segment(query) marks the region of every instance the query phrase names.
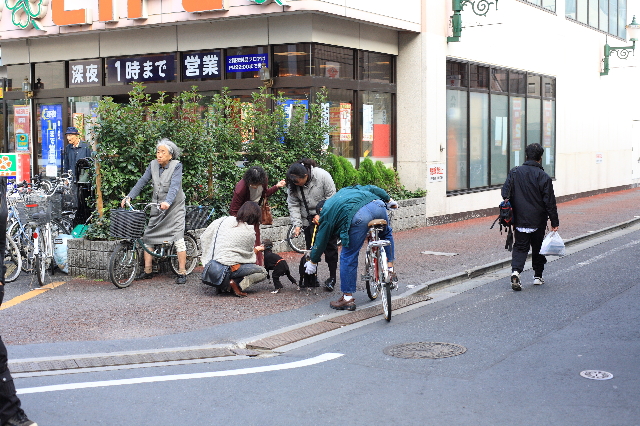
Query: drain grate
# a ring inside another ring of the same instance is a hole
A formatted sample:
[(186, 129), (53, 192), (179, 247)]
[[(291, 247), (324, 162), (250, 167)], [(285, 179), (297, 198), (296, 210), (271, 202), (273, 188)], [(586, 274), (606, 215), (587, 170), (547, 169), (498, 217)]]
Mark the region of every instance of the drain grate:
[(597, 380), (607, 380), (613, 378), (613, 374), (610, 373), (605, 371), (595, 370), (585, 370), (580, 373), (581, 376), (588, 379)]
[(450, 357), (460, 355), (466, 352), (466, 348), (463, 346), (451, 343), (431, 342), (416, 342), (412, 343), (400, 344), (385, 348), (383, 351), (386, 355), (407, 359), (436, 359)]

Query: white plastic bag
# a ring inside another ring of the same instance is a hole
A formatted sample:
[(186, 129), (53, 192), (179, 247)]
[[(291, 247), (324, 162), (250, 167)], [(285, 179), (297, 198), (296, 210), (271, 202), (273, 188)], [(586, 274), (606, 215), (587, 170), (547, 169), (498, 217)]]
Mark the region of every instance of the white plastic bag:
[(65, 273), (69, 272), (68, 260), (67, 251), (67, 240), (74, 238), (70, 235), (66, 234), (59, 234), (56, 238), (54, 242), (54, 259), (59, 269)]
[(540, 251), (540, 255), (551, 256), (565, 256), (565, 247), (564, 243), (562, 239), (557, 231), (552, 231), (547, 234), (544, 239)]

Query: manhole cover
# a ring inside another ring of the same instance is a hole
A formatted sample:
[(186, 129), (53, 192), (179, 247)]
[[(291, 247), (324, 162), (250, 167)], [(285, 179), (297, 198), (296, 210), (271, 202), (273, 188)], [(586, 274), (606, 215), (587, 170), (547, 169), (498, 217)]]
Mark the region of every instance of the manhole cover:
[(597, 380), (607, 380), (613, 378), (613, 375), (610, 373), (605, 371), (593, 370), (585, 370), (580, 373), (581, 376), (588, 379)]
[(430, 342), (415, 342), (413, 343), (409, 343), (396, 345), (385, 348), (383, 351), (386, 355), (407, 359), (434, 359), (450, 357), (460, 355), (466, 352), (466, 348), (460, 345), (450, 343)]

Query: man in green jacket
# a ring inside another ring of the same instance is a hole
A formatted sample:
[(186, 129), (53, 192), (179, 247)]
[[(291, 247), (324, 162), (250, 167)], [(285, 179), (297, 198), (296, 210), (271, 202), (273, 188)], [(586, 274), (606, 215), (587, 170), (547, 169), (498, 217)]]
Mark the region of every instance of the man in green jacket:
[[(311, 250), (310, 259), (305, 265), (305, 272), (310, 275), (316, 272), (317, 265), (331, 236), (339, 236), (342, 241), (342, 250), (340, 256), (340, 275), (342, 298), (337, 301), (333, 301), (329, 304), (333, 309), (354, 311), (356, 306), (353, 294), (356, 290), (358, 263), (359, 252), (367, 236), (369, 221), (376, 219), (383, 219), (389, 222), (387, 208), (397, 208), (398, 204), (382, 189), (373, 185), (355, 185), (343, 188), (315, 209), (320, 210), (319, 225), (314, 244)], [(381, 239), (389, 240), (392, 244), (384, 247), (387, 254), (388, 263), (391, 275), (395, 278), (393, 271), (394, 245), (392, 229), (387, 225), (383, 231), (379, 234)]]

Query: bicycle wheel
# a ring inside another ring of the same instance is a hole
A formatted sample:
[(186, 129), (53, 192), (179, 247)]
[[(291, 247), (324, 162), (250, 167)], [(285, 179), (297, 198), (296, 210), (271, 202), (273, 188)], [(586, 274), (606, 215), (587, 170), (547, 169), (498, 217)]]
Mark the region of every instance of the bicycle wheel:
[[(199, 258), (199, 251), (196, 240), (193, 236), (189, 234), (185, 234), (184, 237), (186, 248), (187, 257), (186, 264), (186, 274), (189, 275), (197, 265)], [(170, 254), (172, 255), (170, 265), (173, 272), (178, 276), (179, 267), (175, 245), (172, 245), (171, 252)]]
[(372, 250), (367, 250), (365, 257), (365, 281), (367, 294), (370, 300), (375, 300), (378, 296), (378, 286), (376, 281), (377, 272), (376, 268), (377, 262), (375, 255), (375, 248)]
[(382, 301), (383, 313), (386, 321), (390, 321), (392, 312), (391, 287), (388, 277), (388, 267), (386, 253), (383, 248), (379, 248), (377, 257), (378, 267), (378, 273), (379, 281), (381, 284)]
[(61, 234), (65, 234), (69, 235), (71, 234), (71, 230), (65, 221), (58, 219), (52, 219), (51, 224), (51, 230), (52, 238), (56, 238), (57, 236)]
[(116, 245), (110, 257), (108, 268), (110, 279), (115, 286), (119, 288), (125, 288), (129, 286), (136, 276), (139, 264), (139, 254), (131, 241), (123, 241)]
[(17, 279), (20, 274), (22, 265), (22, 257), (19, 249), (14, 240), (7, 236), (6, 247), (4, 259), (5, 275), (5, 283), (13, 282)]
[(22, 270), (26, 273), (31, 273), (33, 270), (33, 249), (32, 230), (28, 225), (22, 228), (18, 222), (13, 222), (8, 229), (7, 233), (19, 248), (22, 259)]
[(39, 252), (34, 257), (34, 272), (35, 272), (38, 284), (41, 288), (44, 284), (45, 285), (47, 265), (47, 258), (45, 250), (45, 246), (44, 241), (42, 236), (38, 237)]
[(306, 243), (304, 233), (304, 227), (302, 227), (300, 232), (298, 236), (294, 236), (295, 226), (291, 225), (288, 231), (286, 240), (291, 249), (299, 253), (306, 253)]

